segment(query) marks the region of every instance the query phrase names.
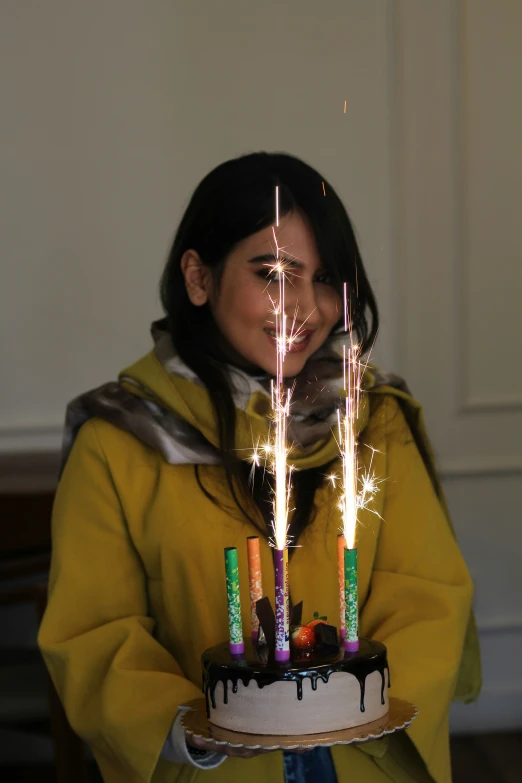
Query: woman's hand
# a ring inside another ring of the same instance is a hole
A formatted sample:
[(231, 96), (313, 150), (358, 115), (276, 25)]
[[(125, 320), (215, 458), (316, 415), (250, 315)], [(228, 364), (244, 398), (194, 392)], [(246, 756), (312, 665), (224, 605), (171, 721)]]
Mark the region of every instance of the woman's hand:
[(262, 754), (273, 752), (268, 749), (249, 749), (221, 744), (212, 741), (208, 741), (195, 737), (191, 734), (185, 733), (185, 737), (187, 746), (202, 750), (209, 752), (216, 752), (231, 757), (235, 757), (247, 759)]

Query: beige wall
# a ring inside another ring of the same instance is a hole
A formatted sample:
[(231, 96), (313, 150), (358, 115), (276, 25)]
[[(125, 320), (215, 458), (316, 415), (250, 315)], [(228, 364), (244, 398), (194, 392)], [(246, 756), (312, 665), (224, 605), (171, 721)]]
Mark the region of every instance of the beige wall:
[(71, 396), (109, 378), (149, 347), (148, 324), (158, 313), (157, 280), (178, 219), (192, 189), (209, 168), (230, 156), (261, 148), (293, 151), (321, 169), (338, 189), (355, 222), (382, 311), (382, 330), (376, 353), (379, 362), (404, 374), (425, 407), (460, 539), (477, 584), (477, 612), (484, 649), (486, 686), (483, 699), (472, 710), (454, 712), (455, 727), (522, 725), (519, 662), (522, 652), (521, 571), (522, 376), (520, 360), (521, 242), (518, 217), (522, 193), (520, 100), (522, 5), (516, 0), (437, 0), (340, 0), (184, 2), (161, 0), (76, 0), (5, 0), (0, 5), (0, 92), (3, 96), (0, 129), (2, 273), (0, 296), (2, 386), (0, 390), (0, 454), (58, 448), (64, 405)]
[(0, 294), (0, 311), (18, 338), (6, 341), (0, 417), (0, 449), (45, 448), (58, 444), (64, 404), (74, 394), (109, 378), (149, 347), (148, 323), (159, 314), (156, 283), (180, 213), (196, 183), (211, 167), (234, 155), (263, 148), (289, 150), (314, 163), (336, 184), (353, 214), (372, 275), (380, 293), (385, 324), (381, 340), (382, 352), (392, 354), (394, 339), (391, 307), (390, 116), (388, 15), (382, 2), (274, 2), (252, 3), (230, 0), (223, 3), (120, 0), (81, 2), (50, 0), (44, 2), (2, 3), (0, 71), (6, 93), (0, 139), (5, 207), (2, 211), (3, 256), (8, 279)]
[(519, 664), (522, 653), (522, 512), (522, 365), (520, 361), (522, 330), (519, 304), (522, 294), (522, 245), (518, 213), (522, 198), (521, 137), (522, 105), (519, 86), (522, 75), (522, 50), (518, 42), (522, 23), (522, 5), (516, 0), (478, 0), (420, 3), (409, 0), (394, 5), (396, 52), (396, 131), (394, 195), (398, 204), (396, 226), (400, 300), (397, 316), (400, 367), (423, 402), (461, 544), (475, 580), (477, 617), (481, 636), (485, 678), (482, 698), (474, 707), (454, 710), (455, 727), (497, 728), (522, 725), (522, 683)]

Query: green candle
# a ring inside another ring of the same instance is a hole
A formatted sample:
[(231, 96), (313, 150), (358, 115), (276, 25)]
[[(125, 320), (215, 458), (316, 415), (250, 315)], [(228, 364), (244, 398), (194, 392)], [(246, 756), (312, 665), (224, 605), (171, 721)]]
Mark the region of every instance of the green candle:
[(225, 560), (226, 582), (228, 610), (228, 617), (230, 644), (230, 651), (234, 654), (239, 654), (244, 652), (244, 646), (242, 626), (238, 562), (237, 549), (234, 547), (228, 547), (224, 549)]
[(357, 549), (344, 549), (345, 602), (346, 631), (345, 644), (345, 649), (349, 651), (356, 651), (359, 649), (358, 626), (358, 591), (357, 568)]

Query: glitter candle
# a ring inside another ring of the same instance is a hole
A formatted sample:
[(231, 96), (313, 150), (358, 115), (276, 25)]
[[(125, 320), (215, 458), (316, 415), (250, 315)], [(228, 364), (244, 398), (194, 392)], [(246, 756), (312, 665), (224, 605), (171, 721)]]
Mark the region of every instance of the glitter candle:
[(357, 549), (344, 549), (344, 568), (345, 590), (345, 619), (346, 631), (344, 647), (347, 651), (354, 652), (359, 649), (358, 626), (358, 596), (357, 573)]
[(237, 549), (234, 547), (228, 547), (224, 549), (225, 560), (226, 582), (228, 610), (228, 617), (230, 644), (230, 650), (232, 654), (240, 654), (244, 652), (244, 645), (242, 629), (241, 609)]
[(247, 546), (250, 596), (252, 631), (252, 641), (257, 643), (259, 631), (259, 621), (256, 611), (256, 602), (263, 597), (262, 590), (262, 575), (260, 555), (259, 537), (255, 536), (251, 536), (247, 538)]
[(346, 635), (346, 612), (345, 589), (345, 563), (344, 561), (346, 548), (344, 534), (340, 534), (337, 539), (338, 543), (338, 575), (339, 595), (340, 617), (340, 639), (344, 642)]
[(288, 548), (274, 550), (275, 577), (276, 631), (276, 637), (275, 660), (279, 662), (289, 661), (290, 655), (289, 616), (288, 575)]

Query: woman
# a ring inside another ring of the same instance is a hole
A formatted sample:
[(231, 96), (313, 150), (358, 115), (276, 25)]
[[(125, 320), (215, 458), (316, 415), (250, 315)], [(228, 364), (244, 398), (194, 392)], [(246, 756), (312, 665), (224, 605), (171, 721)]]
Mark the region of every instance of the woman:
[[(276, 249), (288, 268), (284, 307), (301, 333), (284, 360), (284, 373), (295, 386), (290, 424), (293, 472), (291, 536), (290, 589), (292, 602), (303, 600), (306, 612), (337, 617), (336, 538), (339, 522), (335, 489), (325, 477), (337, 467), (338, 449), (330, 427), (336, 416), (340, 369), (335, 335), (343, 330), (343, 283), (347, 283), (352, 329), (364, 351), (371, 347), (378, 327), (377, 308), (346, 211), (329, 183), (309, 166), (289, 155), (258, 153), (231, 160), (211, 172), (197, 187), (178, 229), (160, 287), (166, 318), (153, 325), (154, 350), (120, 375), (119, 380), (81, 396), (69, 406), (63, 471), (53, 513), (53, 557), (48, 606), (38, 640), (73, 728), (89, 743), (107, 783), (158, 781), (290, 781), (449, 781), (448, 708), (455, 695), (468, 701), (477, 694), (480, 678), (477, 649), (470, 618), (472, 584), (450, 527), (417, 403), (390, 377), (367, 371), (364, 381), (365, 392), (358, 423), (361, 462), (383, 480), (372, 514), (363, 511), (358, 524), (360, 633), (388, 645), (393, 694), (416, 703), (420, 711), (410, 730), (371, 743), (303, 754), (261, 753), (204, 745), (184, 736), (178, 706), (200, 696), (200, 654), (228, 636), (222, 555), (224, 546), (238, 546), (243, 594), (247, 595), (246, 536), (261, 534), (264, 593), (274, 595), (273, 568), (269, 543), (271, 486), (263, 467), (251, 468), (252, 445), (267, 439), (270, 381), (276, 370), (274, 308), (280, 285), (273, 267)], [(274, 226), (274, 187), (279, 186), (279, 226)], [(250, 624), (244, 601), (244, 628)]]

